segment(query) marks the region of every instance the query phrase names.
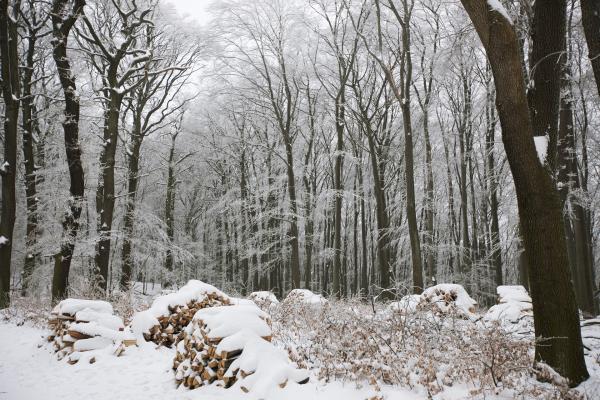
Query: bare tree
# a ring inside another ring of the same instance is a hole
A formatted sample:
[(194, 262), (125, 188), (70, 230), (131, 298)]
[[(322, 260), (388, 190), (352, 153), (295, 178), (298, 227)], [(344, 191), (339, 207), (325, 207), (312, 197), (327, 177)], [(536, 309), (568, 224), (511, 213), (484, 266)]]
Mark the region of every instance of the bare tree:
[(131, 280), (133, 270), (132, 237), (134, 229), (137, 193), (140, 177), (140, 159), (143, 141), (146, 137), (163, 128), (166, 124), (170, 124), (169, 117), (180, 110), (187, 102), (176, 102), (175, 98), (180, 92), (193, 72), (193, 66), (199, 56), (198, 47), (195, 43), (188, 45), (176, 39), (177, 32), (162, 32), (157, 36), (152, 28), (147, 30), (146, 47), (151, 50), (152, 58), (148, 61), (143, 73), (140, 84), (134, 88), (128, 100), (127, 109), (131, 115), (131, 131), (126, 152), (128, 160), (127, 180), (127, 192), (123, 228), (124, 234), (121, 255), (122, 268), (120, 281), (121, 289), (127, 288)]
[(22, 294), (26, 294), (29, 277), (35, 268), (36, 262), (35, 248), (38, 232), (38, 223), (37, 206), (38, 202), (36, 168), (36, 159), (34, 137), (35, 137), (36, 113), (35, 101), (36, 93), (32, 92), (34, 73), (37, 67), (35, 57), (40, 58), (38, 40), (52, 32), (46, 26), (50, 14), (41, 2), (34, 0), (28, 0), (22, 12), (23, 37), (26, 43), (25, 60), (22, 76), (22, 83), (23, 95), (22, 99), (23, 151), (25, 171), (25, 187), (27, 210), (26, 239), (26, 250), (22, 280)]
[(493, 72), (497, 95), (496, 103), (501, 123), (504, 146), (515, 184), (519, 210), (520, 221), (529, 268), (530, 287), (533, 304), (536, 338), (536, 360), (545, 362), (569, 379), (572, 385), (576, 385), (589, 377), (584, 361), (578, 313), (571, 281), (560, 200), (551, 178), (539, 160), (533, 140), (534, 131), (529, 112), (518, 40), (515, 29), (505, 9), (497, 1), (491, 4), (484, 0), (461, 0), (473, 23), (485, 50)]
[(17, 24), (21, 4), (19, 0), (14, 1), (8, 0), (0, 0), (0, 71), (2, 94), (4, 102), (4, 160), (0, 166), (0, 175), (2, 179), (2, 199), (0, 217), (0, 309), (8, 307), (10, 303), (10, 284), (12, 252), (16, 204), (15, 184), (17, 168), (17, 142), (19, 109), (21, 92), (20, 87), (18, 47)]
[(95, 262), (98, 286), (106, 291), (108, 285), (108, 279), (111, 244), (111, 236), (115, 203), (115, 163), (122, 103), (125, 96), (144, 81), (146, 67), (152, 57), (150, 49), (146, 48), (146, 32), (154, 25), (150, 18), (155, 6), (155, 2), (144, 2), (141, 9), (138, 0), (105, 0), (95, 4), (83, 18), (85, 26), (78, 31), (81, 47), (88, 56), (88, 60), (100, 77), (102, 86), (100, 90), (104, 109), (103, 143), (99, 159), (100, 171), (96, 196), (97, 227), (98, 237), (96, 245)]
[(70, 189), (69, 208), (63, 219), (63, 232), (60, 251), (55, 257), (54, 273), (52, 284), (52, 298), (54, 303), (67, 295), (69, 273), (77, 235), (84, 197), (84, 173), (81, 160), (81, 150), (79, 142), (79, 129), (80, 105), (78, 92), (67, 51), (68, 41), (71, 30), (83, 11), (85, 0), (54, 0), (52, 6), (53, 56), (57, 69), (65, 100), (65, 106), (63, 126), (66, 155), (70, 177)]

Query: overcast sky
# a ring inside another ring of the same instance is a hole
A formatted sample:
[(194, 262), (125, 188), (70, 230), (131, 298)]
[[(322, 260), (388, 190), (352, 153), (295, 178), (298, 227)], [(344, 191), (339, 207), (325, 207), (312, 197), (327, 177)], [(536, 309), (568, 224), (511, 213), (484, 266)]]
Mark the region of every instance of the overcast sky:
[(197, 20), (202, 23), (206, 22), (208, 18), (207, 15), (206, 9), (213, 0), (162, 0), (166, 2), (173, 4), (182, 16), (188, 16)]

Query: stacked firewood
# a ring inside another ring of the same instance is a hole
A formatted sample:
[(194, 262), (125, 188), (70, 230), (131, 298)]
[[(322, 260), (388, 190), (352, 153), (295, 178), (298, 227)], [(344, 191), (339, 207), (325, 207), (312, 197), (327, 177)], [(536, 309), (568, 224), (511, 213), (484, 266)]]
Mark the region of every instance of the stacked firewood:
[(417, 309), (428, 310), (443, 314), (452, 313), (457, 313), (466, 316), (474, 315), (477, 302), (473, 300), (462, 286), (457, 284), (438, 284), (424, 290), (420, 297), (417, 305)]
[(182, 340), (178, 341), (173, 367), (177, 384), (192, 389), (218, 381), (218, 385), (227, 388), (237, 383), (244, 392), (260, 390), (256, 385), (278, 385), (283, 388), (290, 379), (299, 383), (305, 383), (308, 379), (306, 372), (298, 369), (290, 362), (285, 351), (278, 349), (270, 343), (272, 336), (269, 316), (256, 306), (248, 305), (231, 305), (233, 306), (208, 308), (197, 311), (192, 322), (182, 333)]
[(113, 314), (113, 309), (109, 302), (100, 301), (73, 299), (66, 299), (59, 303), (53, 310), (48, 322), (51, 332), (47, 337), (48, 341), (52, 343), (59, 359), (68, 358), (68, 363), (73, 364), (77, 363), (80, 359), (85, 358), (91, 363), (95, 362), (94, 351), (110, 349), (108, 350), (119, 357), (127, 346), (135, 345), (136, 341), (132, 334), (126, 329), (121, 318)]
[(151, 341), (170, 348), (179, 338), (183, 330), (192, 320), (194, 315), (198, 310), (209, 307), (228, 305), (229, 303), (228, 299), (219, 296), (211, 293), (201, 301), (193, 301), (181, 306), (169, 306), (169, 315), (157, 317), (159, 324), (152, 327), (148, 333), (144, 333), (144, 337), (147, 341)]
[(136, 314), (132, 321), (132, 327), (135, 333), (141, 333), (146, 341), (150, 341), (170, 348), (173, 344), (179, 340), (183, 329), (188, 326), (197, 311), (206, 308), (230, 304), (230, 298), (212, 286), (199, 281), (192, 280), (178, 291), (157, 298), (149, 309)]
[(493, 323), (497, 323), (507, 331), (522, 337), (529, 337), (534, 331), (533, 312), (532, 301), (525, 287), (518, 285), (509, 285), (505, 286), (498, 286), (496, 290), (498, 295), (498, 304), (491, 307), (483, 317), (484, 321)]

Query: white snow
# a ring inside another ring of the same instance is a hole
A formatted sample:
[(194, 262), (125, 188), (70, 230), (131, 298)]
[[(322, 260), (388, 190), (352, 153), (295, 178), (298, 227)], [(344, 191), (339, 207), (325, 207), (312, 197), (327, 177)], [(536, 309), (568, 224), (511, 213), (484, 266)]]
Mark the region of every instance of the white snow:
[(75, 316), (76, 313), (80, 311), (90, 311), (98, 313), (108, 314), (113, 315), (113, 308), (111, 304), (105, 301), (95, 300), (73, 299), (65, 299), (58, 304), (52, 311), (53, 314)]
[(254, 301), (263, 302), (268, 302), (278, 304), (279, 302), (276, 296), (270, 291), (258, 291), (256, 292), (252, 292), (249, 296), (250, 299)]
[[(447, 312), (453, 307), (467, 315), (473, 314), (477, 303), (474, 299), (473, 300), (461, 285), (444, 283), (446, 284), (439, 284), (428, 288), (424, 290), (421, 296), (423, 298), (429, 298), (432, 303), (436, 304), (440, 311)], [(449, 302), (444, 294), (454, 294), (456, 298)]]
[(79, 311), (75, 314), (76, 321), (81, 322), (91, 322), (93, 321), (99, 325), (113, 330), (120, 330), (124, 329), (124, 324), (121, 318), (117, 316), (104, 313), (99, 313), (95, 311), (87, 309)]
[(499, 303), (506, 303), (511, 301), (524, 302), (531, 303), (532, 300), (524, 286), (518, 285), (505, 285), (503, 286), (498, 286), (496, 290), (499, 297)]
[(524, 287), (519, 285), (512, 286), (498, 286), (497, 291), (499, 298), (499, 304), (492, 306), (484, 316), (484, 320), (489, 321), (500, 321), (506, 328), (508, 324), (520, 324), (519, 329), (525, 328), (527, 324), (531, 325), (533, 316), (533, 311), (530, 297)]
[(511, 24), (512, 24), (512, 20), (504, 6), (501, 4), (499, 0), (487, 0), (487, 2), (491, 9), (498, 12), (499, 13)]
[(0, 246), (5, 245), (9, 243), (9, 239), (4, 236), (0, 236)]
[(0, 168), (0, 173), (4, 174), (8, 172), (10, 168), (10, 164), (9, 163), (5, 161)]
[[(120, 357), (97, 357), (94, 364), (82, 362), (72, 365), (57, 362), (52, 351), (37, 347), (44, 343), (41, 337), (45, 331), (27, 326), (0, 323), (0, 399), (21, 400), (41, 399), (82, 400), (105, 400), (123, 399), (132, 400), (250, 400), (257, 397), (242, 392), (239, 388), (224, 389), (213, 385), (191, 391), (175, 387), (171, 367), (175, 350), (162, 347), (157, 349), (153, 343), (141, 343), (139, 347), (131, 347)], [(367, 386), (357, 390), (355, 383), (332, 382), (324, 385), (312, 380), (304, 385), (288, 383), (284, 389), (274, 388), (266, 398), (271, 400), (363, 400), (377, 395), (373, 389)], [(383, 386), (381, 394), (388, 400), (426, 400), (426, 394), (417, 394), (401, 389)]]
[(305, 370), (298, 369), (289, 361), (287, 353), (283, 350), (277, 348), (271, 343), (261, 339), (260, 337), (255, 336), (246, 342), (244, 349), (240, 357), (233, 362), (226, 373), (227, 374), (238, 369), (247, 373), (251, 373), (251, 375), (237, 381), (233, 387), (243, 388), (248, 391), (256, 398), (266, 398), (273, 389), (280, 385), (287, 386), (288, 382), (301, 382), (309, 379), (309, 373)]
[[(268, 315), (255, 305), (250, 306), (246, 305), (233, 305), (229, 306), (212, 307), (199, 310), (194, 316), (194, 320), (200, 320), (207, 325), (207, 336), (210, 338), (224, 338), (243, 330), (248, 330), (261, 337), (267, 337), (271, 335), (271, 329), (266, 322)], [(192, 328), (191, 324), (187, 327)]]
[(312, 305), (322, 305), (328, 303), (328, 300), (322, 296), (311, 291), (306, 289), (293, 289), (288, 295), (285, 300), (285, 302), (294, 302), (307, 304)]
[(230, 300), (230, 304), (235, 305), (241, 305), (252, 306), (256, 306), (256, 303), (250, 299), (237, 298), (231, 297)]
[(399, 312), (404, 314), (408, 314), (413, 313), (417, 310), (417, 306), (421, 299), (421, 295), (409, 295), (405, 296), (399, 301), (393, 302), (388, 305), (387, 310), (394, 312)]
[(548, 137), (546, 136), (534, 136), (534, 142), (537, 153), (541, 164), (543, 165), (545, 162), (547, 152), (548, 144)]
[(133, 339), (132, 335), (129, 331), (121, 330), (116, 330), (103, 326), (99, 324), (94, 321), (87, 323), (74, 323), (69, 326), (69, 331), (73, 331), (78, 332), (82, 334), (94, 337), (98, 336), (109, 339), (116, 342), (128, 339)]
[(93, 337), (91, 338), (78, 340), (74, 343), (73, 348), (76, 351), (82, 351), (97, 350), (105, 348), (112, 345), (114, 343), (111, 339), (104, 337)]

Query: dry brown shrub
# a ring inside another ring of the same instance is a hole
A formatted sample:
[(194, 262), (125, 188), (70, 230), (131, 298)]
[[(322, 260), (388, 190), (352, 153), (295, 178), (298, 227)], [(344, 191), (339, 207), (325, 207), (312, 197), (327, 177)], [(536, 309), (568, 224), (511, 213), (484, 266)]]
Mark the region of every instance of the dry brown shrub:
[(450, 386), (463, 383), (475, 388), (472, 392), (474, 398), (508, 390), (516, 396), (543, 398), (565, 398), (566, 388), (556, 384), (537, 384), (532, 366), (533, 358), (533, 338), (518, 338), (505, 331), (497, 324), (484, 324), (481, 319), (468, 318), (456, 313), (443, 314), (422, 308), (412, 314), (385, 310), (374, 311), (374, 307), (356, 301), (332, 302), (318, 307), (301, 304), (281, 304), (276, 310), (272, 310), (274, 339), (286, 348), (291, 358), (301, 366), (315, 370), (321, 380), (345, 380), (378, 387), (382, 384), (397, 385), (409, 388), (424, 387), (431, 396)]

